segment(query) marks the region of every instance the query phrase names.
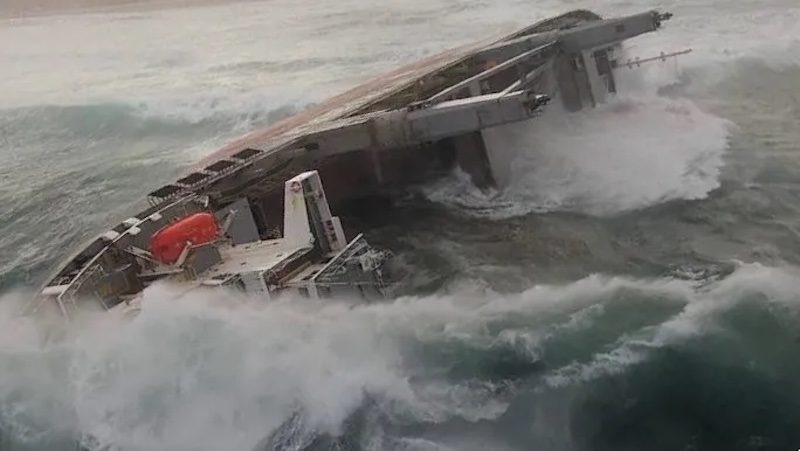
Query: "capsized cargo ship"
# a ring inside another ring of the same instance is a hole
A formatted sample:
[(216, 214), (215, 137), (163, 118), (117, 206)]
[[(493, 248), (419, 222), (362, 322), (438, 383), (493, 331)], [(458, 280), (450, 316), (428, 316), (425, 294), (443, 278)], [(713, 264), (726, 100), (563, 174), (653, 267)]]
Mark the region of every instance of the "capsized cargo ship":
[(391, 195), (399, 189), (447, 174), (457, 167), (468, 173), (478, 188), (502, 186), (507, 177), (502, 163), (484, 143), (483, 129), (535, 119), (554, 98), (570, 112), (595, 106), (619, 90), (614, 73), (633, 64), (621, 60), (621, 42), (639, 35), (658, 30), (672, 14), (653, 11), (606, 20), (587, 10), (577, 10), (533, 24), (510, 35), (490, 38), (429, 57), (376, 78), (269, 127), (248, 134), (212, 154), (183, 177), (148, 194), (149, 208), (128, 218), (91, 241), (63, 264), (44, 286), (30, 310), (54, 309), (68, 319), (83, 303), (99, 304), (104, 309), (135, 308), (143, 290), (155, 282), (169, 281), (189, 289), (236, 289), (267, 300), (289, 290), (308, 297), (352, 295), (374, 300), (391, 295), (392, 282), (384, 271), (392, 253), (372, 248), (361, 235), (346, 234), (339, 219), (330, 213), (362, 198)]

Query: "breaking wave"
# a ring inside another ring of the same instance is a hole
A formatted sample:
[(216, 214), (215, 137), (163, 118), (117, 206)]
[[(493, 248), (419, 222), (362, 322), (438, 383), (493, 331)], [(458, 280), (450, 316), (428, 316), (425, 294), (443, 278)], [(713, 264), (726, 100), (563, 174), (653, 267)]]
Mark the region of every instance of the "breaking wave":
[(700, 199), (719, 186), (718, 179), (731, 126), (728, 121), (702, 111), (689, 100), (648, 95), (616, 98), (598, 108), (572, 113), (563, 112), (555, 105), (540, 117), (528, 123), (508, 125), (485, 131), (484, 135), (490, 152), (506, 163), (507, 185), (496, 192), (484, 193), (470, 186), (468, 178), (458, 174), (425, 189), (430, 199), (463, 207), (469, 213), (496, 218), (524, 215), (531, 212), (574, 211), (596, 215), (607, 215), (642, 208), (675, 199)]
[[(168, 286), (147, 290), (144, 313), (127, 323), (88, 314), (59, 341), (41, 342), (41, 329), (59, 327), (16, 317), (17, 307), (28, 296), (8, 293), (0, 298), (0, 449), (122, 450), (169, 449), (377, 449), (417, 450), (548, 449), (794, 449), (800, 441), (800, 365), (796, 359), (800, 313), (797, 268), (739, 265), (732, 273), (676, 272), (679, 278), (589, 277), (562, 285), (538, 285), (512, 296), (457, 283), (442, 293), (371, 305), (293, 299), (267, 305), (228, 294), (177, 298)], [(503, 21), (518, 22), (531, 13), (529, 2), (505, 9), (483, 1), (469, 15), (418, 14), (407, 21), (420, 28), (391, 27), (409, 14), (366, 11), (368, 29), (330, 26), (346, 34), (330, 39), (321, 23), (298, 16), (295, 3), (282, 10), (293, 26), (274, 28), (279, 41), (258, 33), (282, 9), (268, 1), (260, 16), (227, 6), (231, 21), (197, 14), (198, 32), (166, 15), (163, 29), (175, 32), (160, 50), (123, 32), (125, 46), (102, 38), (113, 34), (69, 20), (48, 21), (43, 30), (63, 37), (55, 42), (34, 34), (10, 35), (4, 51), (15, 62), (0, 115), (0, 147), (9, 151), (0, 168), (0, 203), (8, 214), (0, 219), (0, 286), (32, 285), (66, 248), (131, 211), (131, 204), (186, 164), (230, 138), (343, 88), (371, 70), (394, 65), (385, 59), (463, 42)], [(743, 117), (759, 120), (794, 84), (775, 85), (764, 69), (790, 79), (798, 64), (798, 7), (788, 1), (699, 2), (672, 5), (676, 16), (665, 31), (633, 40), (635, 56), (693, 47), (695, 52), (679, 61), (684, 71), (678, 78), (667, 65), (644, 68), (619, 85), (628, 93), (595, 110), (570, 115), (554, 107), (528, 127), (516, 125), (488, 132), (491, 145), (507, 157), (509, 184), (500, 193), (479, 193), (461, 174), (426, 189), (430, 198), (483, 217), (499, 218), (539, 211), (573, 211), (595, 215), (611, 215), (672, 200), (706, 198), (718, 185), (732, 127), (703, 96), (733, 72), (758, 83), (736, 87), (745, 96), (762, 96), (765, 108), (744, 108)], [(691, 234), (693, 240), (713, 242), (719, 234), (757, 246), (779, 245), (766, 222), (756, 222), (761, 235), (722, 224), (712, 232)], [(315, 74), (315, 53), (294, 59), (299, 52), (314, 50), (326, 58), (343, 47), (353, 56)], [(275, 57), (287, 71), (309, 69), (272, 83), (262, 63)], [(721, 209), (709, 207), (704, 214), (744, 219), (743, 204), (732, 201)], [(637, 12), (646, 5), (615, 1), (598, 7), (606, 14)], [(433, 234), (421, 247), (433, 254), (451, 243)], [(350, 44), (373, 31), (388, 39), (357, 48)], [(536, 15), (565, 9), (562, 0), (537, 5)], [(103, 51), (74, 54), (80, 42), (102, 43)], [(290, 57), (250, 55), (250, 50), (280, 48)], [(317, 32), (326, 46), (294, 46)], [(492, 269), (498, 275), (520, 260), (514, 254)], [(486, 235), (487, 243), (515, 230), (506, 226)], [(424, 31), (434, 27), (447, 35), (442, 42)], [(209, 33), (208, 22), (234, 28)], [(417, 14), (421, 3), (396, 4)], [(544, 265), (518, 267), (518, 271), (548, 270)], [(466, 258), (458, 264), (460, 269), (480, 262)]]
[[(38, 324), (15, 317), (11, 306), (22, 302), (22, 295), (8, 295), (2, 301), (0, 355), (0, 436), (6, 444), (32, 448), (73, 449), (76, 441), (85, 449), (253, 449), (329, 449), (349, 443), (352, 449), (481, 449), (466, 445), (464, 427), (492, 432), (481, 437), (495, 437), (521, 414), (533, 425), (510, 432), (490, 446), (514, 448), (551, 439), (543, 430), (569, 430), (570, 424), (590, 410), (601, 425), (597, 402), (606, 402), (609, 380), (663, 367), (665, 357), (691, 360), (692, 372), (720, 364), (731, 368), (714, 376), (740, 378), (728, 383), (699, 377), (689, 393), (736, 390), (736, 381), (769, 385), (771, 368), (800, 376), (793, 354), (800, 300), (795, 289), (798, 269), (743, 265), (722, 280), (636, 279), (595, 275), (563, 286), (539, 285), (514, 296), (482, 291), (461, 291), (446, 295), (403, 298), (390, 303), (368, 304), (292, 299), (266, 304), (225, 294), (180, 296), (167, 286), (147, 289), (142, 314), (129, 322), (90, 315), (70, 327), (64, 340), (47, 343), (38, 341)], [(765, 387), (750, 393), (737, 393), (743, 430), (730, 429), (730, 441), (753, 431), (745, 422), (762, 414), (751, 399)], [(533, 416), (520, 411), (534, 400), (545, 408), (560, 396), (569, 414)], [(800, 419), (800, 399), (787, 387), (784, 398), (768, 399), (792, 419)], [(572, 424), (572, 432), (558, 436), (565, 450), (591, 435), (582, 425)], [(665, 398), (653, 409), (665, 413), (664, 424), (688, 430), (695, 426), (678, 416), (671, 416)], [(717, 424), (711, 412), (703, 413), (705, 397), (692, 401), (705, 423)], [(645, 378), (650, 394), (669, 388)], [(616, 440), (636, 440), (637, 432), (629, 430)], [(777, 424), (773, 427), (785, 437), (795, 434)], [(614, 415), (625, 416), (627, 411), (614, 406)], [(692, 360), (696, 352), (706, 356), (702, 362)]]
[[(704, 198), (718, 186), (724, 159), (735, 124), (717, 115), (715, 105), (727, 99), (708, 99), (708, 93), (738, 76), (751, 80), (766, 75), (765, 80), (791, 76), (787, 71), (800, 66), (799, 8), (792, 2), (778, 1), (768, 5), (758, 2), (741, 2), (726, 6), (725, 21), (709, 21), (717, 7), (715, 2), (699, 2), (670, 8), (679, 19), (666, 24), (665, 32), (649, 34), (627, 43), (623, 59), (691, 48), (693, 53), (662, 64), (646, 65), (631, 72), (624, 68), (616, 73), (623, 93), (596, 109), (566, 114), (555, 100), (539, 119), (485, 131), (486, 144), (502, 163), (499, 172), (504, 183), (498, 191), (484, 192), (474, 188), (466, 174), (456, 171), (450, 178), (424, 188), (423, 192), (430, 200), (452, 206), (470, 215), (497, 219), (519, 216), (534, 212), (568, 211), (604, 216), (644, 208), (671, 200), (692, 200)], [(603, 13), (618, 14), (620, 10), (638, 11), (639, 5), (609, 3)], [(667, 95), (679, 91), (681, 96)]]

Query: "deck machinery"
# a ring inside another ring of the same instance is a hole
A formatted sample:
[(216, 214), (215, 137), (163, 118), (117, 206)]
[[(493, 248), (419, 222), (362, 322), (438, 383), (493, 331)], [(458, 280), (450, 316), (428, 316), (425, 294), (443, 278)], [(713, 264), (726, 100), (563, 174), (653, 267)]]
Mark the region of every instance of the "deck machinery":
[[(371, 298), (384, 296), (387, 288), (380, 271), (388, 255), (370, 247), (360, 235), (346, 241), (340, 222), (329, 213), (359, 199), (389, 193), (399, 188), (432, 179), (460, 166), (481, 189), (505, 184), (507, 170), (484, 142), (482, 129), (534, 119), (552, 99), (558, 99), (569, 112), (597, 105), (619, 89), (613, 72), (626, 64), (618, 61), (622, 41), (658, 29), (672, 14), (653, 11), (606, 20), (589, 11), (577, 10), (534, 24), (510, 35), (456, 48), (395, 70), (268, 127), (249, 134), (214, 153), (189, 174), (148, 194), (149, 208), (103, 234), (73, 256), (44, 286), (35, 308), (54, 304), (65, 317), (80, 303), (95, 300), (108, 309), (136, 297), (148, 284), (164, 279), (199, 287), (233, 286), (268, 299), (281, 290), (293, 289), (313, 298), (348, 292)], [(177, 262), (157, 262), (148, 246), (154, 234), (196, 212), (212, 213), (216, 219), (220, 237), (205, 243), (185, 242)]]
[(345, 237), (339, 218), (332, 215), (317, 171), (307, 171), (286, 181), (283, 220), (285, 233), (276, 238), (261, 239), (247, 202), (243, 199), (213, 212), (208, 196), (196, 195), (182, 197), (145, 216), (127, 219), (117, 228), (107, 231), (78, 256), (90, 259), (77, 267), (79, 272), (55, 278), (42, 291), (35, 309), (56, 307), (68, 319), (80, 301), (95, 300), (105, 309), (135, 310), (139, 307), (140, 295), (145, 287), (159, 280), (167, 280), (180, 286), (182, 291), (235, 288), (252, 296), (268, 300), (285, 291), (294, 291), (305, 297), (324, 297), (355, 294), (368, 300), (385, 298), (390, 288), (384, 278), (384, 264), (392, 254), (372, 248), (360, 234), (348, 241)]

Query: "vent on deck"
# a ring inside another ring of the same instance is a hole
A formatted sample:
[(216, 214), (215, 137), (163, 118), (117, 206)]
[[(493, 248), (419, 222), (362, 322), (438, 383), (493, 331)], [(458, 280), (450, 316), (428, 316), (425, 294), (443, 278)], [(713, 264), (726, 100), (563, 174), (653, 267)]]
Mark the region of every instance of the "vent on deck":
[(181, 192), (182, 188), (178, 186), (174, 185), (165, 185), (150, 193), (149, 196), (157, 198), (164, 199), (169, 197), (180, 192)]
[(237, 164), (233, 162), (228, 160), (220, 160), (206, 167), (205, 170), (210, 172), (219, 173), (224, 171), (236, 165)]
[(247, 161), (253, 158), (259, 154), (263, 152), (257, 149), (247, 148), (231, 156), (233, 158), (242, 161)]
[(179, 179), (176, 183), (180, 185), (189, 187), (194, 185), (210, 177), (211, 175), (197, 172), (195, 172), (190, 174), (183, 178)]
[(148, 201), (150, 205), (155, 206), (168, 199), (182, 192), (184, 188), (180, 186), (174, 185), (165, 185), (148, 194)]

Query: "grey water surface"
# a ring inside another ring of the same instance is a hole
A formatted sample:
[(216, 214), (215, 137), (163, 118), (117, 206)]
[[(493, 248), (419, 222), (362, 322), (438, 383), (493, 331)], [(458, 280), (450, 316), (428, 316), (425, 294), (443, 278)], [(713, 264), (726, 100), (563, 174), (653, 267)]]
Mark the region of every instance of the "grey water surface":
[[(180, 450), (184, 449), (607, 450), (780, 450), (800, 448), (800, 22), (800, 5), (790, 0), (540, 1), (369, 1), (272, 0), (181, 8), (0, 20), (0, 449)], [(487, 132), (492, 149), (507, 156), (510, 185), (490, 194), (475, 190), (460, 173), (412, 190), (391, 207), (349, 218), (374, 244), (391, 248), (411, 271), (409, 296), (379, 304), (290, 300), (267, 305), (238, 297), (172, 300), (168, 288), (148, 289), (143, 314), (125, 324), (93, 317), (60, 342), (41, 344), (32, 321), (16, 317), (15, 310), (71, 250), (141, 208), (144, 195), (236, 136), (286, 116), (404, 62), (581, 6), (612, 16), (656, 7), (676, 14), (662, 31), (628, 42), (625, 53), (642, 57), (692, 47), (694, 52), (677, 60), (619, 73), (624, 91), (597, 109), (567, 115), (554, 104), (540, 119)]]

